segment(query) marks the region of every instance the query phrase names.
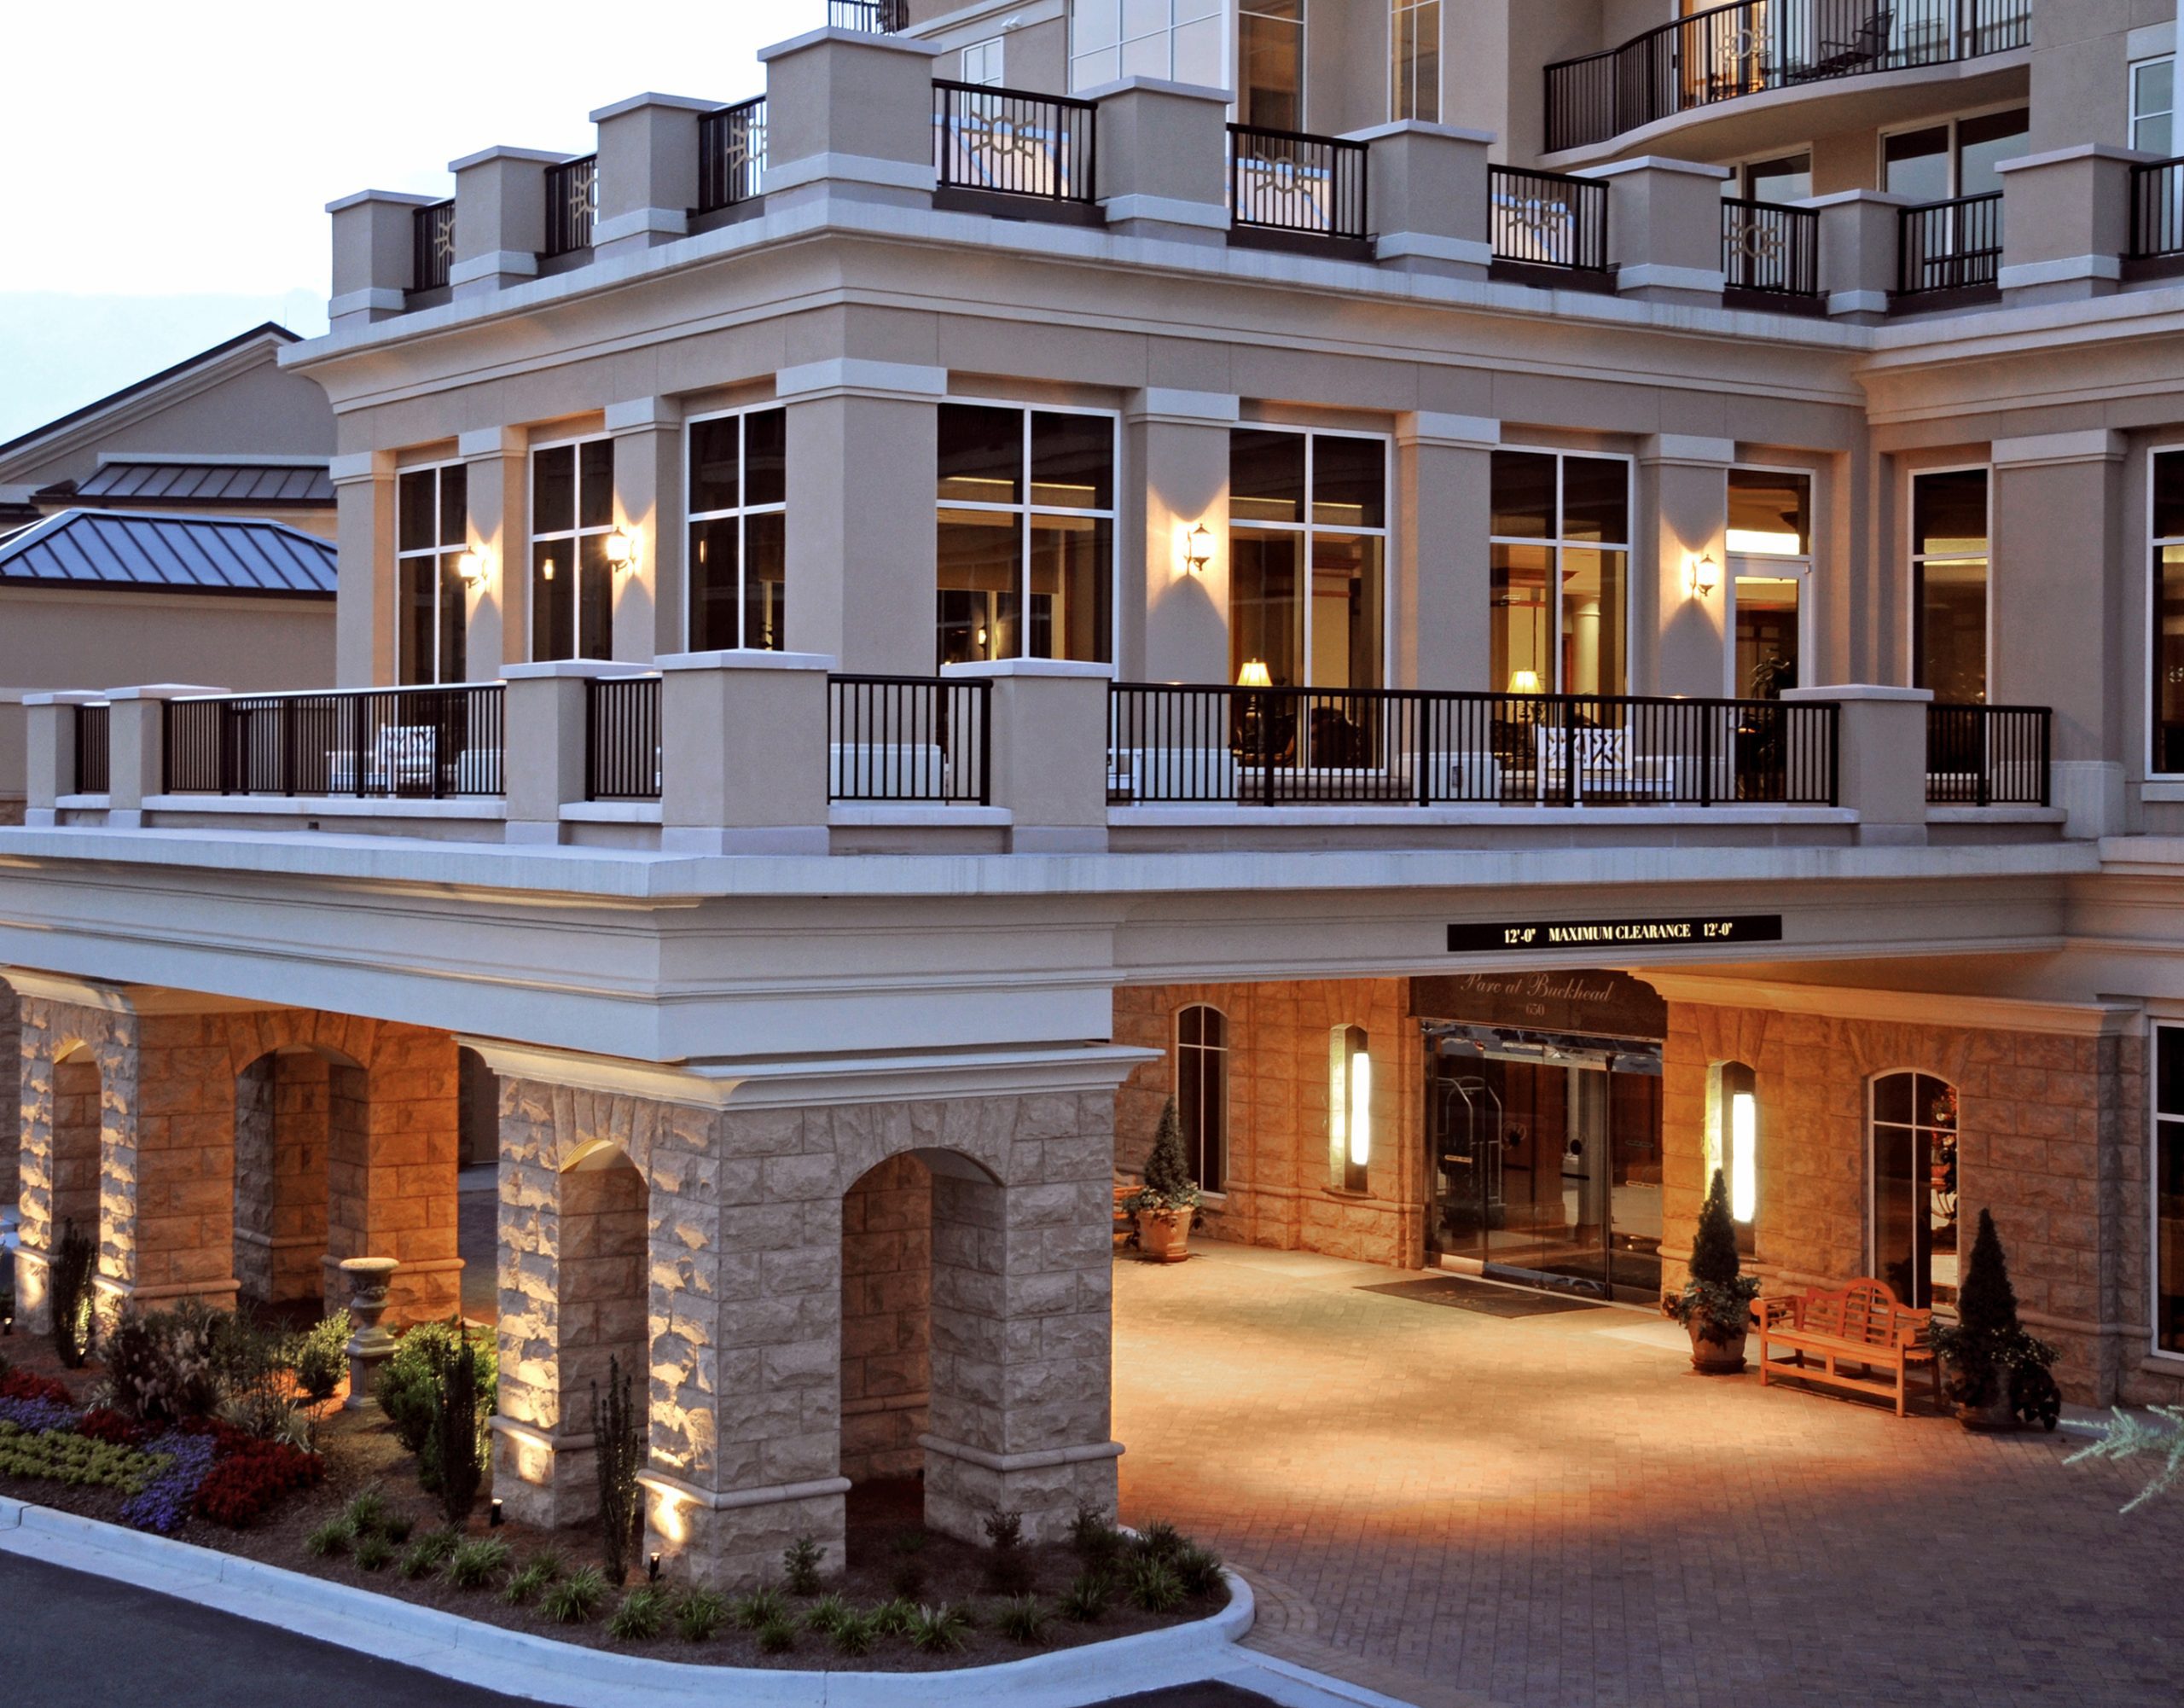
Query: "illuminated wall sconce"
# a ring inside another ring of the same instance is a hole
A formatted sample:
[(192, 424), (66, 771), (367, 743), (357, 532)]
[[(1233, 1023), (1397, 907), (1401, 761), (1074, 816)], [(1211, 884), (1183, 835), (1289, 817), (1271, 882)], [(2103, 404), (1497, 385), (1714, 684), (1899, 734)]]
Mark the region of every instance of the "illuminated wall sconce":
[(1719, 587), (1721, 579), (1720, 566), (1710, 551), (1691, 560), (1688, 571), (1690, 589), (1693, 596), (1703, 598), (1711, 596)]
[(603, 551), (607, 562), (617, 572), (626, 570), (633, 566), (636, 558), (636, 542), (634, 535), (617, 526), (606, 535), (603, 543)]
[(1362, 1026), (1346, 1025), (1333, 1027), (1331, 1036), (1329, 1103), (1332, 1183), (1340, 1189), (1359, 1193), (1368, 1189), (1368, 1171), (1372, 1146), (1372, 1079), (1368, 1035)]
[(487, 572), (485, 554), (474, 549), (463, 550), (456, 559), (456, 568), (458, 575), (467, 587), (476, 589), (486, 579)]
[(1192, 573), (1202, 573), (1211, 560), (1213, 547), (1212, 535), (1202, 522), (1193, 526), (1185, 537), (1184, 557), (1187, 568)]
[(1246, 661), (1240, 668), (1237, 682), (1239, 687), (1247, 688), (1267, 688), (1272, 686), (1269, 668), (1263, 660), (1254, 659)]
[(1529, 669), (1520, 669), (1512, 671), (1509, 680), (1507, 691), (1513, 694), (1537, 695), (1543, 692), (1543, 685), (1539, 671)]
[(556, 570), (555, 560), (549, 555), (540, 561), (540, 578), (547, 584), (555, 581)]

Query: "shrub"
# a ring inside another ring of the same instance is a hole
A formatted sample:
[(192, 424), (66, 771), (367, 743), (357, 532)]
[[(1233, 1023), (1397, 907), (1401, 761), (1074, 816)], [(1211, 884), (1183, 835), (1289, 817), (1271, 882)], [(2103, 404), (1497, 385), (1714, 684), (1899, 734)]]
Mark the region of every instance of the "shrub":
[(1109, 1563), (1120, 1550), (1124, 1538), (1106, 1513), (1095, 1506), (1085, 1504), (1078, 1506), (1069, 1529), (1070, 1545), (1082, 1560), (1095, 1566)]
[(1010, 1640), (1024, 1646), (1037, 1646), (1045, 1643), (1049, 1615), (1046, 1606), (1035, 1596), (1027, 1594), (1013, 1597), (1004, 1603), (996, 1621), (998, 1630)]
[(1165, 1520), (1153, 1520), (1144, 1525), (1136, 1539), (1135, 1550), (1140, 1556), (1170, 1561), (1185, 1546), (1184, 1540), (1171, 1522)]
[(801, 1596), (816, 1595), (820, 1587), (822, 1555), (819, 1544), (811, 1536), (798, 1537), (784, 1552), (782, 1556), (785, 1581), (790, 1592)]
[(902, 1636), (907, 1634), (917, 1612), (916, 1605), (907, 1599), (897, 1597), (877, 1606), (868, 1616), (875, 1634), (884, 1637)]
[(290, 1353), (297, 1384), (310, 1405), (322, 1405), (334, 1397), (347, 1371), (347, 1346), (352, 1327), (345, 1312), (328, 1316), (297, 1338)]
[(2168, 1493), (2184, 1475), (2184, 1407), (2158, 1405), (2148, 1408), (2156, 1422), (2145, 1420), (2118, 1407), (2111, 1408), (2114, 1420), (2100, 1438), (2068, 1455), (2064, 1462), (2072, 1465), (2088, 1459), (2128, 1463), (2149, 1460), (2155, 1462), (2145, 1486), (2121, 1510), (2124, 1514)]
[(1199, 1191), (1191, 1175), (1188, 1159), (1184, 1149), (1176, 1099), (1170, 1097), (1164, 1107), (1143, 1171), (1143, 1185), (1122, 1202), (1126, 1211), (1194, 1211), (1199, 1203)]
[(330, 1557), (346, 1554), (357, 1539), (357, 1533), (346, 1521), (339, 1518), (327, 1521), (311, 1531), (305, 1540), (305, 1550), (315, 1557)]
[(822, 1635), (829, 1635), (842, 1618), (852, 1615), (853, 1610), (848, 1601), (839, 1593), (830, 1593), (817, 1600), (804, 1614), (803, 1622), (806, 1628)]
[(276, 1442), (262, 1441), (229, 1431), (218, 1436), (220, 1455), (198, 1490), (192, 1507), (198, 1517), (231, 1527), (241, 1528), (262, 1517), (289, 1493), (316, 1485), (324, 1476), (324, 1461), (317, 1455)]
[(937, 1607), (919, 1607), (909, 1622), (907, 1634), (913, 1647), (923, 1654), (961, 1652), (967, 1645), (971, 1620), (962, 1608), (949, 1603)]
[(1983, 1209), (1959, 1293), (1957, 1324), (1934, 1324), (1930, 1336), (1932, 1347), (1949, 1366), (1948, 1390), (1958, 1405), (1978, 1409), (2007, 1400), (2013, 1415), (2027, 1422), (2037, 1421), (2051, 1431), (2056, 1426), (2062, 1401), (2049, 1368), (2059, 1356), (2056, 1349), (2023, 1329), (2003, 1249), (1989, 1211)]
[(587, 1566), (559, 1579), (546, 1589), (540, 1599), (540, 1610), (548, 1618), (561, 1624), (577, 1624), (590, 1620), (604, 1600), (610, 1589), (603, 1575), (595, 1567)]
[(891, 1569), (889, 1583), (892, 1595), (900, 1600), (915, 1602), (925, 1588), (926, 1574), (922, 1562), (913, 1555), (897, 1559)]
[(1213, 1596), (1223, 1589), (1223, 1563), (1217, 1553), (1194, 1542), (1185, 1544), (1170, 1562), (1187, 1595), (1196, 1600)]
[(1663, 1299), (1663, 1311), (1687, 1327), (1695, 1327), (1701, 1341), (1724, 1346), (1734, 1345), (1748, 1332), (1751, 1302), (1759, 1291), (1758, 1279), (1743, 1275), (1723, 1171), (1716, 1169), (1699, 1220), (1684, 1289), (1679, 1296)]
[(104, 1358), (115, 1409), (126, 1418), (152, 1425), (203, 1417), (215, 1409), (220, 1399), (213, 1354), (213, 1313), (192, 1301), (171, 1310), (145, 1314), (125, 1309), (107, 1335)]
[(84, 1368), (97, 1333), (92, 1281), (97, 1256), (95, 1241), (78, 1229), (73, 1218), (66, 1220), (49, 1269), (53, 1344), (63, 1366), (75, 1370)]
[(427, 1532), (410, 1546), (398, 1562), (398, 1571), (405, 1579), (417, 1579), (441, 1566), (460, 1544), (460, 1534), (453, 1530), (443, 1529)]
[(512, 1577), (503, 1591), (502, 1600), (512, 1606), (524, 1605), (537, 1597), (561, 1577), (564, 1569), (561, 1559), (555, 1552), (549, 1550), (531, 1557)]
[(374, 1531), (359, 1535), (355, 1548), (355, 1560), (360, 1570), (375, 1572), (384, 1568), (393, 1558), (395, 1544), (384, 1535)]
[(11, 1422), (0, 1421), (0, 1474), (57, 1482), (71, 1487), (106, 1487), (134, 1496), (144, 1489), (167, 1462), (161, 1456), (113, 1443), (87, 1438), (61, 1428), (34, 1434)]
[(623, 1580), (637, 1533), (641, 1508), (637, 1476), (646, 1462), (645, 1413), (631, 1405), (631, 1378), (622, 1371), (618, 1359), (610, 1357), (607, 1391), (603, 1407), (596, 1383), (591, 1388), (590, 1412), (601, 1537), (607, 1577), (618, 1583)]
[(480, 1420), (490, 1414), (497, 1383), (497, 1360), (491, 1337), (465, 1334), (458, 1318), (447, 1322), (420, 1322), (404, 1333), (392, 1354), (381, 1364), (374, 1380), (373, 1392), (404, 1450), (420, 1456), (420, 1484), (429, 1492), (436, 1492), (439, 1471), (431, 1452), (435, 1389), (435, 1361), (452, 1350), (460, 1339), (472, 1341)]
[(1022, 1521), (1020, 1511), (994, 1509), (984, 1519), (983, 1527), (990, 1548), (983, 1566), (985, 1588), (1004, 1596), (1022, 1596), (1031, 1589), (1034, 1574), (1022, 1551)]
[(223, 1315), (213, 1323), (209, 1348), (219, 1395), (218, 1414), (224, 1421), (244, 1433), (304, 1449), (311, 1445), (311, 1421), (299, 1405), (292, 1384), (293, 1368), (289, 1335), (240, 1310)]
[(1165, 1614), (1177, 1611), (1187, 1599), (1182, 1582), (1174, 1566), (1167, 1560), (1147, 1554), (1131, 1563), (1127, 1574), (1125, 1589), (1130, 1601), (1147, 1613)]
[(868, 1654), (880, 1635), (874, 1613), (847, 1612), (833, 1626), (830, 1634), (835, 1650), (845, 1656), (855, 1657)]
[(729, 1608), (723, 1598), (711, 1591), (694, 1589), (686, 1592), (674, 1607), (673, 1618), (678, 1635), (685, 1641), (694, 1643), (710, 1641), (729, 1621)]
[(468, 1517), (483, 1479), (485, 1448), (483, 1423), (479, 1413), (476, 1351), (472, 1338), (461, 1335), (453, 1346), (439, 1348), (433, 1357), (432, 1422), (428, 1436), (444, 1516), (450, 1525), (459, 1526)]
[(794, 1649), (797, 1627), (784, 1613), (764, 1621), (755, 1629), (755, 1640), (761, 1652), (769, 1654), (783, 1653)]
[(1058, 1601), (1062, 1616), (1074, 1622), (1086, 1624), (1097, 1623), (1105, 1616), (1113, 1596), (1113, 1579), (1104, 1569), (1087, 1568), (1077, 1577)]
[(392, 1513), (381, 1522), (381, 1532), (392, 1542), (399, 1545), (408, 1542), (414, 1529), (415, 1519), (407, 1514)]
[(738, 1627), (747, 1631), (754, 1631), (770, 1621), (787, 1618), (786, 1604), (779, 1590), (769, 1584), (733, 1603), (730, 1615)]
[(660, 1635), (669, 1612), (667, 1593), (657, 1586), (647, 1585), (630, 1590), (607, 1620), (608, 1635), (618, 1641), (648, 1641)]
[(381, 1533), (392, 1517), (392, 1513), (382, 1493), (375, 1489), (366, 1489), (353, 1496), (344, 1509), (343, 1518), (360, 1537)]
[(511, 1553), (507, 1543), (499, 1538), (479, 1538), (460, 1542), (442, 1566), (442, 1577), (451, 1587), (465, 1589), (484, 1589), (508, 1568)]

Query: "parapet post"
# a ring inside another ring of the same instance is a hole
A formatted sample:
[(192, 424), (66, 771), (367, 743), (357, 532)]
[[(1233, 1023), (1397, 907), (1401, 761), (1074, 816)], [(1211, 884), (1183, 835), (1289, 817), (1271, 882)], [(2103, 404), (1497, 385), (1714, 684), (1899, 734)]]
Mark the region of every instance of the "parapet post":
[(331, 219), (332, 286), (328, 305), (330, 329), (340, 331), (349, 326), (367, 324), (402, 313), (416, 280), (415, 209), (433, 204), (433, 197), (367, 189), (325, 205)]
[(693, 854), (825, 854), (829, 847), (828, 681), (837, 662), (832, 656), (752, 650), (726, 650), (662, 656), (662, 851)]
[(2101, 144), (2087, 144), (1999, 163), (2003, 187), (2002, 244), (1999, 282), (2007, 301), (2014, 305), (2074, 299), (2111, 293), (2119, 288), (2123, 258), (2130, 247), (2134, 166), (2158, 160), (2155, 154)]
[(1484, 279), (1492, 258), (1489, 151), (1495, 139), (1492, 132), (1403, 120), (1350, 133), (1347, 139), (1368, 144), (1368, 194), (1377, 259), (1398, 270), (1468, 279)]
[(592, 241), (595, 259), (637, 253), (687, 234), (688, 214), (699, 203), (699, 120), (718, 102), (647, 92), (595, 110), (589, 116), (597, 128), (597, 206)]
[(1108, 690), (1115, 672), (1111, 665), (1041, 659), (1019, 659), (944, 665), (944, 680), (984, 680), (990, 683), (989, 792), (991, 804), (1011, 813), (1010, 850), (1014, 852), (1105, 852), (1107, 844)]
[(1135, 77), (1087, 90), (1084, 97), (1097, 101), (1097, 182), (1107, 222), (1118, 233), (1200, 242), (1225, 241), (1231, 221), (1228, 203), (1228, 90)]
[(770, 216), (831, 197), (862, 201), (928, 206), (937, 181), (932, 106), (933, 61), (943, 50), (927, 43), (828, 27), (766, 49), (758, 55), (767, 69), (767, 166), (761, 183)]
[(1781, 696), (1785, 702), (1833, 702), (1838, 705), (1837, 769), (1838, 805), (1858, 814), (1857, 841), (1865, 845), (1920, 845), (1927, 841), (1926, 757), (1927, 712), (1934, 697), (1928, 689), (1856, 684), (1788, 689)]
[(485, 293), (527, 281), (537, 274), (539, 256), (546, 243), (546, 168), (566, 158), (555, 152), (496, 146), (449, 163), (456, 179), (455, 253), (449, 276), (453, 294), (458, 297)]
[(1609, 185), (1608, 229), (1618, 293), (1653, 301), (1719, 305), (1724, 286), (1722, 252), (1721, 189), (1728, 170), (1719, 166), (1647, 156), (1586, 170), (1577, 176), (1604, 181)]

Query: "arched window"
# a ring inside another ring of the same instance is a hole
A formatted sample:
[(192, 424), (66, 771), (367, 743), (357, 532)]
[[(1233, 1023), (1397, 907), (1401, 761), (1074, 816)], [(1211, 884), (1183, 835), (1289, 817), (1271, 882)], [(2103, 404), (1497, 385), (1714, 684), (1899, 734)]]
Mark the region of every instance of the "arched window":
[(1185, 1150), (1191, 1161), (1194, 1178), (1202, 1191), (1217, 1194), (1224, 1191), (1228, 1114), (1226, 1016), (1209, 1005), (1193, 1005), (1182, 1009), (1177, 1017), (1176, 1096)]
[(1714, 1064), (1709, 1085), (1707, 1185), (1716, 1168), (1724, 1174), (1740, 1250), (1748, 1255), (1755, 1252), (1758, 1191), (1759, 1113), (1757, 1077), (1752, 1067), (1738, 1060)]
[(1338, 1189), (1362, 1193), (1369, 1189), (1368, 1171), (1374, 1136), (1372, 1117), (1372, 1069), (1367, 1030), (1356, 1025), (1333, 1027), (1330, 1036), (1329, 1130), (1331, 1184)]
[(1954, 1298), (1957, 1282), (1958, 1094), (1955, 1087), (1937, 1076), (1908, 1070), (1879, 1076), (1872, 1082), (1870, 1133), (1873, 1247), (1877, 1271), (1907, 1305), (1922, 1308)]

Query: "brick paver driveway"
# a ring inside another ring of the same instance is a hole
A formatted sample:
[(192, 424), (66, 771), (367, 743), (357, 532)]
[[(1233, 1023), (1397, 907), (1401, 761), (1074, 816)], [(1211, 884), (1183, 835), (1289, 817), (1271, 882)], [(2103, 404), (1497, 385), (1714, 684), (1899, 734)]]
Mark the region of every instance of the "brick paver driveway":
[(1973, 1438), (1949, 1420), (1690, 1373), (1671, 1324), (1608, 1310), (1507, 1322), (1358, 1289), (1403, 1276), (1332, 1259), (1215, 1246), (1185, 1266), (1118, 1265), (1115, 1316), (1116, 1419), (1126, 1518), (1173, 1517), (1263, 1584), (1265, 1647), (1431, 1708), (1566, 1708), (1571, 1705), (2175, 1705), (2184, 1700), (2184, 1497), (2119, 1518), (2133, 1484), (2118, 1470), (2061, 1465), (2067, 1438)]

